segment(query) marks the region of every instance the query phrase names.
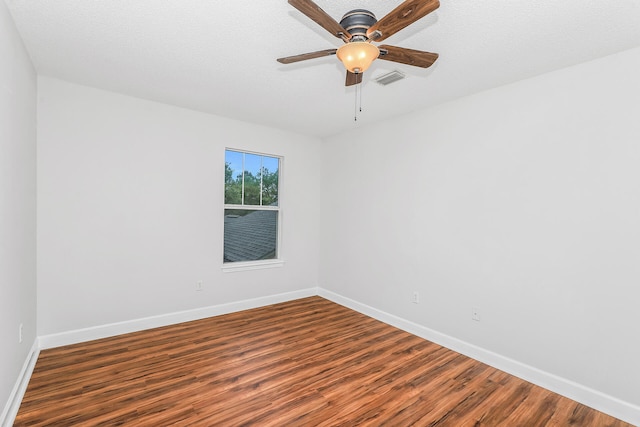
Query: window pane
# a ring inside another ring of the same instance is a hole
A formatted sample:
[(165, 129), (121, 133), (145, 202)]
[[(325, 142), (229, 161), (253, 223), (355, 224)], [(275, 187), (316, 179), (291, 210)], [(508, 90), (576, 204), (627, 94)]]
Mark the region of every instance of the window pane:
[(262, 156), (254, 154), (245, 153), (244, 174), (244, 205), (260, 205), (260, 172)]
[(276, 258), (278, 212), (261, 210), (237, 210), (225, 209), (224, 230), (224, 262), (231, 262), (263, 260)]
[(243, 161), (243, 153), (227, 150), (225, 153), (225, 204), (242, 204), (242, 183)]
[(263, 156), (262, 168), (261, 172), (262, 176), (262, 204), (266, 206), (278, 206), (278, 188), (279, 166), (279, 160), (278, 158)]
[(279, 158), (229, 150), (225, 150), (225, 204), (231, 204), (255, 206), (278, 206), (279, 168)]

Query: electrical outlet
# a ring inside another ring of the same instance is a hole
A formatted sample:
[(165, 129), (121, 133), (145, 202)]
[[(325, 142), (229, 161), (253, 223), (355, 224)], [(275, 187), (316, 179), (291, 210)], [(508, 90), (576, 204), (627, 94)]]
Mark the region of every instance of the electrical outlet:
[(418, 304), (419, 302), (419, 293), (416, 291), (414, 291), (412, 297), (412, 301), (414, 304)]
[(480, 321), (480, 315), (479, 310), (477, 307), (473, 307), (472, 310), (472, 317), (471, 315), (472, 320), (479, 321)]
[(202, 291), (203, 289), (203, 283), (202, 281), (198, 281), (196, 284), (196, 291)]
[(23, 325), (24, 324), (20, 323), (19, 328), (19, 343), (22, 343), (23, 341)]

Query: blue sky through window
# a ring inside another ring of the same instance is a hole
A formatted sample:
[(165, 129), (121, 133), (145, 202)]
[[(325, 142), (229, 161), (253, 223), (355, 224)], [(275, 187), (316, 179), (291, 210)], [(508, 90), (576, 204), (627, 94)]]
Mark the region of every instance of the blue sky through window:
[[(264, 156), (255, 154), (246, 153), (244, 157), (244, 170), (251, 172), (254, 177), (260, 172), (261, 165), (266, 168), (270, 172), (275, 172), (278, 168), (279, 159), (275, 157)], [(235, 180), (238, 175), (242, 173), (243, 169), (243, 153), (226, 149), (225, 154), (225, 163), (229, 164), (233, 172), (232, 176)]]
[(234, 151), (226, 150), (225, 153), (225, 163), (229, 164), (233, 172), (232, 176), (235, 180), (238, 175), (242, 173), (243, 167), (242, 169), (243, 161), (243, 153), (238, 152)]

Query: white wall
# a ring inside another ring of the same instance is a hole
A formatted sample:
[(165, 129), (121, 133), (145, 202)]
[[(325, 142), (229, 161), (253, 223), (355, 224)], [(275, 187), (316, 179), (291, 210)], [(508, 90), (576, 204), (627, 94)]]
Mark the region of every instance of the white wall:
[[(36, 75), (4, 2), (0, 2), (0, 412), (7, 401), (36, 337), (36, 133)], [(22, 344), (18, 342), (20, 322), (24, 324)]]
[[(640, 50), (634, 50), (511, 85), (320, 142), (314, 139), (40, 77), (38, 109), (38, 334), (45, 335), (321, 286), (325, 289), (635, 405), (640, 405), (640, 344), (636, 333), (640, 245), (639, 88)], [(11, 244), (22, 245), (24, 257), (2, 252), (2, 333), (15, 337), (16, 321), (33, 322), (33, 245), (33, 193), (33, 105), (26, 101), (34, 94), (32, 69), (10, 80), (3, 64), (2, 129), (2, 232), (11, 234)], [(283, 194), (285, 267), (231, 274), (221, 272), (223, 154), (226, 146), (284, 156)], [(5, 368), (14, 377), (27, 352), (21, 347), (2, 359), (2, 394), (15, 378), (5, 379)], [(7, 145), (19, 151), (6, 169), (4, 134), (19, 124), (21, 145)], [(4, 220), (7, 193), (14, 213), (18, 209), (22, 233)], [(25, 279), (26, 287), (6, 287), (5, 272)], [(5, 185), (4, 172), (9, 169), (24, 191)], [(16, 47), (1, 37), (2, 57)], [(471, 321), (471, 307), (480, 309), (481, 322)], [(421, 304), (410, 303), (412, 291), (420, 292)], [(204, 281), (204, 292), (194, 292), (197, 280)], [(13, 89), (22, 87), (16, 110)], [(16, 63), (29, 69), (26, 57)]]
[[(80, 86), (39, 76), (38, 133), (38, 334), (46, 335), (294, 291), (317, 286), (320, 167), (320, 140)], [(284, 156), (281, 192), (283, 215), (283, 268), (222, 273), (224, 147), (250, 150)], [(205, 291), (195, 292), (195, 283), (202, 280)]]
[[(592, 389), (634, 405), (640, 405), (640, 342), (638, 313), (640, 273), (640, 48), (486, 92), (420, 112), (332, 138), (323, 146), (323, 197), (322, 230), (320, 286), (343, 296)], [(481, 321), (471, 321), (472, 306), (480, 309)], [(411, 304), (412, 291), (420, 292), (420, 304)]]

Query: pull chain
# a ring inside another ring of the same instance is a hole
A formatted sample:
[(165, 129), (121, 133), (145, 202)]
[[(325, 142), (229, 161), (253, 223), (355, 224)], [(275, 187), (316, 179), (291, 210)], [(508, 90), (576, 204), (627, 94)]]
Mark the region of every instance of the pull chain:
[(355, 94), (354, 105), (354, 121), (357, 121), (357, 115), (358, 111), (362, 113), (362, 80), (361, 82), (355, 85), (355, 91), (354, 96)]
[[(359, 111), (362, 112), (362, 87), (360, 87), (359, 93), (360, 95), (360, 102)], [(359, 86), (362, 86), (362, 81), (359, 85)]]
[(355, 94), (354, 101), (354, 122), (357, 121), (357, 116), (358, 92), (359, 84), (356, 84), (355, 87), (355, 91), (354, 96)]

